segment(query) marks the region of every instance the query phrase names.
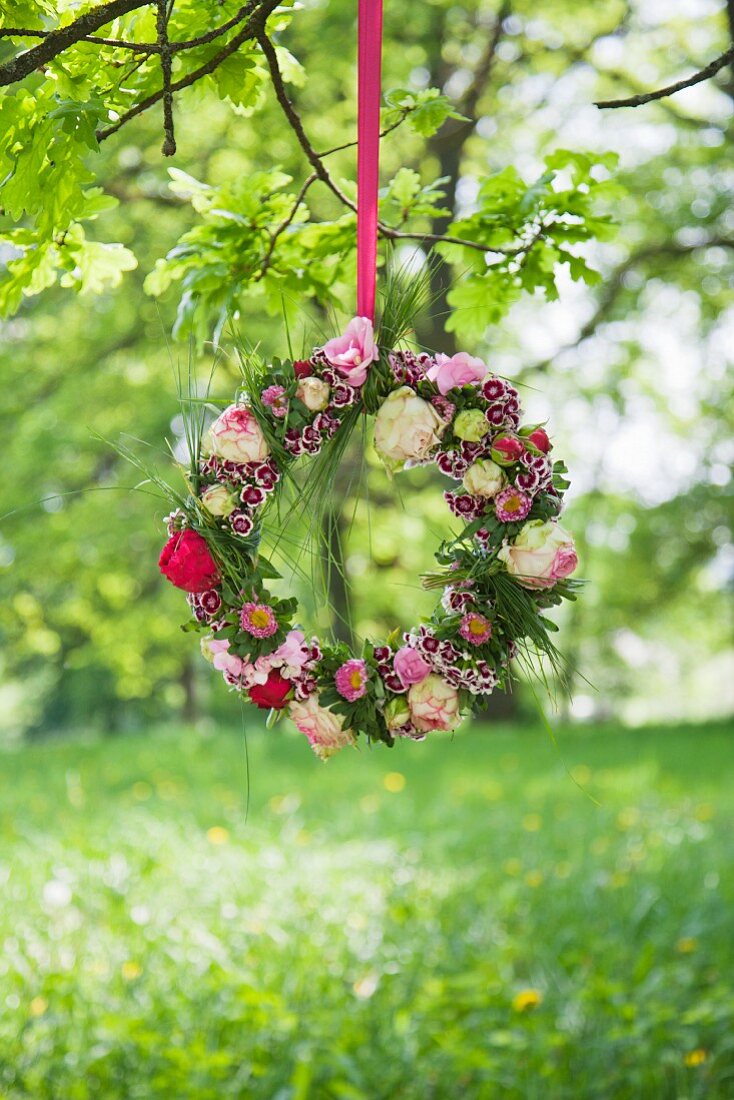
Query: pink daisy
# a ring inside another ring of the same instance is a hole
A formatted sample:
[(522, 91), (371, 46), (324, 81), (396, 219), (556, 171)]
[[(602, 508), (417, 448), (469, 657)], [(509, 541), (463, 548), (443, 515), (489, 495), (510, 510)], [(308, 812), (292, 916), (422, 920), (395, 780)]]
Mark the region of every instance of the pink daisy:
[(275, 615), (270, 605), (246, 602), (240, 612), (240, 624), (242, 629), (253, 636), (259, 638), (270, 637), (278, 631), (278, 623)]
[(367, 667), (365, 661), (360, 659), (350, 659), (340, 666), (335, 675), (335, 685), (338, 692), (351, 703), (365, 695), (367, 688)]
[(532, 498), (515, 487), (510, 486), (498, 494), (494, 501), (497, 518), (502, 522), (515, 522), (523, 520), (528, 514), (532, 505)]
[(459, 634), (473, 645), (479, 645), (489, 640), (492, 634), (492, 625), (490, 621), (481, 614), (474, 612), (470, 612), (463, 617), (459, 630)]

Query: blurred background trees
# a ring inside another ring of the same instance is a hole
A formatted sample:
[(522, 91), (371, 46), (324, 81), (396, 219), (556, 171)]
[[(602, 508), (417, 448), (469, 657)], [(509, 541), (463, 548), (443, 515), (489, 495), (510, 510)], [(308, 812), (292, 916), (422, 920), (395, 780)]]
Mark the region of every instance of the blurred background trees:
[[(466, 347), (521, 384), (532, 419), (549, 419), (574, 481), (568, 524), (580, 537), (587, 590), (562, 628), (577, 671), (572, 712), (583, 719), (610, 712), (628, 720), (707, 716), (732, 710), (731, 530), (732, 386), (727, 374), (734, 332), (731, 135), (734, 91), (730, 66), (679, 94), (636, 107), (600, 109), (593, 103), (657, 89), (702, 69), (731, 46), (731, 12), (721, 3), (697, 0), (676, 14), (658, 1), (589, 5), (436, 1), (410, 7), (385, 5), (385, 129), (403, 120), (383, 141), (383, 222), (393, 227), (393, 263), (424, 263), (420, 236), (449, 234), (481, 246), (439, 245), (445, 262), (434, 274), (435, 306), (417, 333), (430, 348)], [(0, 105), (3, 133), (0, 238), (2, 424), (5, 458), (0, 531), (1, 710), (6, 733), (87, 722), (119, 729), (174, 710), (228, 714), (231, 703), (176, 626), (184, 617), (180, 597), (156, 575), (161, 510), (151, 497), (126, 491), (136, 480), (107, 443), (126, 432), (157, 447), (180, 430), (172, 366), (192, 358), (204, 378), (229, 311), (247, 342), (286, 355), (284, 313), (296, 348), (318, 341), (353, 312), (353, 224), (355, 5), (334, 0), (290, 9), (252, 4), (263, 20), (246, 40), (173, 96), (175, 160), (160, 101), (116, 124), (162, 88), (162, 56), (86, 41), (6, 83)], [(412, 620), (422, 595), (414, 581), (447, 519), (436, 476), (417, 470), (389, 486), (368, 454), (351, 456), (331, 512), (353, 590), (331, 595), (349, 601), (356, 631), (369, 633)], [(6, 4), (0, 27), (0, 71), (49, 30), (99, 6)], [(533, 235), (533, 221), (561, 188), (582, 204), (591, 187), (600, 197), (584, 211), (579, 242)], [(236, 3), (209, 8), (180, 0), (166, 24), (170, 40), (198, 39), (239, 14)], [(127, 5), (128, 14), (90, 34), (165, 45), (155, 5)], [(171, 56), (172, 85), (210, 65), (241, 34), (242, 20), (223, 35)], [(283, 90), (300, 117), (312, 152), (347, 146), (320, 160), (339, 195), (322, 179), (284, 112)], [(296, 577), (311, 622), (327, 629), (323, 599)], [(213, 390), (226, 395), (238, 377), (222, 354)], [(555, 161), (556, 179), (543, 182), (546, 160), (561, 148), (584, 155)], [(522, 264), (493, 251), (483, 249), (521, 248)], [(621, 158), (610, 185), (608, 151)], [(37, 28), (38, 39), (10, 33)]]

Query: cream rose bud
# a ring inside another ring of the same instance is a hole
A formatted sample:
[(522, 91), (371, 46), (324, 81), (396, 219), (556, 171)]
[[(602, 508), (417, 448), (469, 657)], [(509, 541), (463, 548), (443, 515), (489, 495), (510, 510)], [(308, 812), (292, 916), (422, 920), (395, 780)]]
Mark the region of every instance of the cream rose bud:
[(477, 409), (467, 409), (458, 414), (453, 423), (453, 432), (459, 439), (469, 442), (480, 442), (489, 431), (489, 425), (483, 413)]
[(463, 485), (467, 492), (474, 496), (486, 498), (492, 498), (505, 486), (506, 480), (503, 470), (490, 459), (480, 459), (473, 463), (467, 471), (463, 479)]
[(296, 391), (296, 396), (309, 410), (314, 412), (324, 410), (328, 404), (330, 393), (330, 387), (326, 382), (316, 376), (308, 376), (300, 381)]
[(574, 571), (578, 563), (573, 537), (558, 524), (551, 521), (534, 520), (525, 524), (513, 543), (503, 546), (498, 555), (505, 565), (508, 572), (517, 579), (518, 583), (527, 588), (546, 589), (568, 576)]
[(233, 404), (223, 411), (209, 430), (210, 449), (212, 453), (224, 459), (238, 463), (261, 462), (268, 457), (269, 448), (260, 426), (251, 410), (242, 405)]
[(206, 510), (212, 515), (218, 517), (228, 517), (235, 509), (236, 503), (231, 494), (224, 485), (213, 485), (205, 490), (201, 497), (201, 501)]
[(385, 720), (388, 730), (392, 731), (398, 729), (406, 724), (410, 719), (410, 710), (405, 696), (396, 696), (385, 706), (384, 715)]
[(391, 392), (378, 411), (375, 419), (374, 440), (375, 448), (389, 469), (397, 469), (403, 467), (407, 461), (424, 459), (438, 443), (446, 426), (432, 405), (418, 396), (407, 385)]

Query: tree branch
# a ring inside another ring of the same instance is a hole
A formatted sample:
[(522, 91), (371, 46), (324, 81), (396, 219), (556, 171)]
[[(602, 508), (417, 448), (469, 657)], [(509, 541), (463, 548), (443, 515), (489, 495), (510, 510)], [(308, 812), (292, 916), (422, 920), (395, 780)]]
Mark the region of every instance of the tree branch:
[[(181, 79), (170, 84), (170, 93), (175, 93), (197, 82), (201, 78), (214, 72), (221, 62), (237, 51), (244, 42), (257, 36), (262, 29), (269, 15), (278, 5), (279, 0), (250, 0), (246, 7), (248, 20), (238, 33), (215, 55), (204, 64)], [(163, 89), (152, 94), (132, 107), (110, 126), (97, 132), (96, 137), (100, 143), (112, 135), (133, 118), (144, 112), (163, 98)]]
[(173, 156), (176, 151), (176, 144), (174, 130), (173, 107), (173, 94), (171, 84), (171, 70), (172, 66), (171, 51), (168, 36), (168, 23), (173, 5), (168, 8), (168, 0), (157, 0), (156, 28), (157, 32), (157, 45), (159, 50), (163, 85), (162, 91), (164, 138), (161, 152), (165, 156)]
[(292, 208), (287, 218), (272, 232), (268, 249), (261, 266), (254, 279), (256, 282), (261, 280), (269, 269), (278, 239), (294, 221), (299, 207), (304, 198), (307, 191), (318, 178), (315, 172), (307, 177), (299, 191)]
[(597, 101), (594, 105), (602, 109), (629, 107), (635, 107), (670, 96), (686, 88), (694, 86), (711, 78), (734, 59), (734, 45), (726, 51), (702, 70), (685, 79), (658, 90), (640, 94), (627, 98), (605, 101)]
[[(123, 39), (106, 38), (91, 34), (82, 34), (74, 37), (72, 41), (57, 44), (49, 60), (78, 42), (85, 42), (147, 54), (155, 54), (161, 52), (159, 42), (135, 42)], [(235, 15), (222, 24), (192, 39), (169, 41), (168, 47), (171, 54), (189, 50), (209, 43), (235, 27), (248, 15), (251, 5), (247, 4), (241, 7)], [(59, 32), (19, 28), (0, 28), (0, 38), (25, 37), (41, 39), (45, 42)], [(152, 0), (140, 0), (133, 8), (144, 6)], [(28, 54), (21, 54), (20, 58), (25, 58)], [(4, 71), (0, 67), (0, 74)]]
[(20, 80), (53, 59), (56, 55), (108, 23), (139, 8), (147, 6), (150, 0), (108, 0), (110, 1), (92, 9), (80, 16), (71, 23), (47, 34), (41, 42), (0, 67), (0, 86), (8, 86)]
[(351, 210), (356, 213), (356, 206), (341, 190), (332, 179), (320, 157), (311, 144), (306, 134), (300, 117), (288, 97), (280, 69), (275, 48), (263, 28), (255, 35), (261, 47), (270, 71), (276, 97), (303, 151), (319, 179), (326, 184), (339, 200)]

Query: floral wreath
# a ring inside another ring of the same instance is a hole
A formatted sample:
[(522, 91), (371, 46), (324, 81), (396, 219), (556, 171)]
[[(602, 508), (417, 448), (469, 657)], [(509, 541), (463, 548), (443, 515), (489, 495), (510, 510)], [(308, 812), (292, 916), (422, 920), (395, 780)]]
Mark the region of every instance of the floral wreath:
[[(464, 715), (509, 681), (511, 658), (545, 653), (557, 669), (559, 656), (548, 635), (555, 628), (543, 612), (574, 594), (576, 583), (568, 579), (578, 563), (573, 540), (558, 522), (567, 481), (565, 464), (550, 459), (551, 443), (542, 425), (523, 425), (517, 390), (470, 354), (434, 355), (378, 347), (369, 318), (355, 317), (343, 335), (316, 349), (309, 359), (264, 365), (249, 377), (246, 388), (194, 442), (188, 494), (167, 518), (169, 537), (160, 556), (160, 571), (187, 594), (194, 620), (184, 628), (202, 631), (201, 651), (234, 690), (255, 707), (287, 713), (321, 759), (356, 741), (357, 735), (392, 745), (398, 737), (422, 740), (430, 731), (455, 729)], [(367, 640), (358, 657), (344, 644), (306, 637), (296, 622), (297, 599), (275, 597), (266, 586), (278, 574), (258, 550), (264, 511), (299, 455), (314, 456), (357, 422), (362, 413), (375, 414), (374, 446), (389, 471), (433, 463), (457, 484), (443, 495), (462, 528), (435, 552), (439, 570), (422, 578), (425, 586), (442, 589), (440, 600), (430, 620), (377, 644)]]

